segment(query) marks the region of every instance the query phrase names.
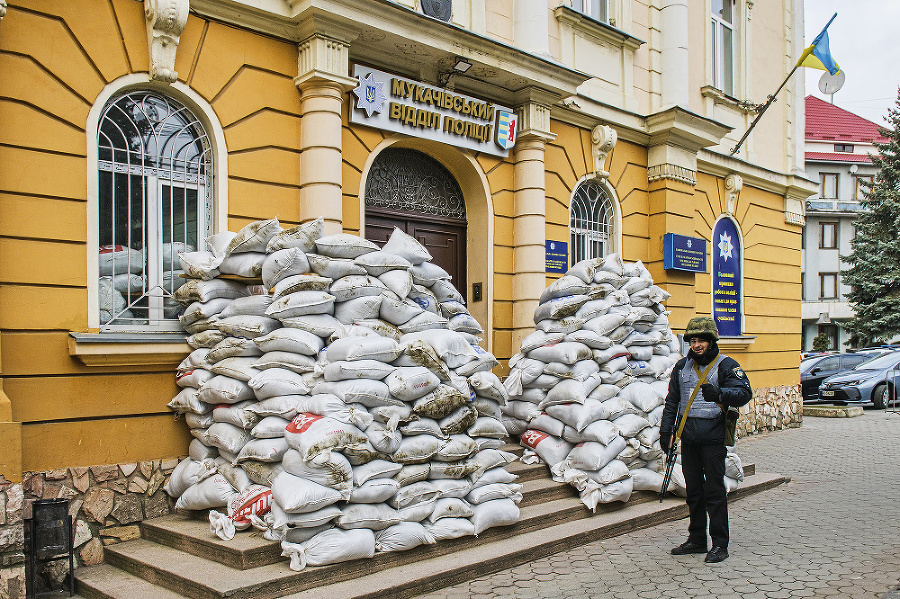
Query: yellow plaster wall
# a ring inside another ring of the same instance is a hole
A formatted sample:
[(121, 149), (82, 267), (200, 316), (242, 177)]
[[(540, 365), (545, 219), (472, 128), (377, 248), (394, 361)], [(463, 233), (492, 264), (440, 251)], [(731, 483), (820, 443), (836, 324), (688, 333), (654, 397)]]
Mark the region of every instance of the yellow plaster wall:
[[(25, 471), (154, 459), (185, 454), (190, 437), (182, 420), (176, 421), (166, 404), (177, 391), (172, 370), (159, 367), (87, 367), (68, 354), (69, 331), (87, 331), (87, 251), (91, 251), (87, 209), (87, 143), (96, 133), (86, 130), (88, 114), (102, 90), (121, 76), (149, 71), (144, 4), (130, 0), (72, 0), (68, 2), (11, 0), (0, 31), (0, 208), (0, 338), (4, 392), (10, 397), (13, 419), (21, 424), (21, 463)], [(191, 16), (181, 37), (176, 62), (179, 79), (212, 106), (214, 120), (221, 126), (228, 152), (228, 170), (218, 174), (228, 177), (227, 222), (232, 231), (255, 219), (277, 217), (288, 226), (299, 221), (300, 95), (293, 82), (297, 69), (297, 46)]]

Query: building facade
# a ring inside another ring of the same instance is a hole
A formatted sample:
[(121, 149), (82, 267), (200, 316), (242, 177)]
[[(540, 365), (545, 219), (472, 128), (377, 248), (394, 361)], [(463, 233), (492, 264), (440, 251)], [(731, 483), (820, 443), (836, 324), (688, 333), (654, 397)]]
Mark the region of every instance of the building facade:
[(845, 351), (850, 336), (840, 325), (854, 316), (854, 311), (845, 298), (850, 289), (842, 280), (841, 273), (848, 265), (841, 259), (852, 251), (850, 245), (854, 235), (854, 217), (862, 209), (863, 183), (872, 183), (877, 172), (868, 155), (876, 151), (873, 141), (887, 141), (878, 133), (878, 125), (813, 96), (806, 96), (806, 174), (810, 180), (819, 182), (819, 192), (807, 201), (802, 263), (803, 289), (802, 315), (803, 321), (803, 351), (810, 351), (817, 336), (823, 333), (829, 342), (829, 350)]
[[(570, 0), (144, 0), (0, 0), (0, 232), (0, 466), (8, 482), (30, 473), (128, 463), (155, 463), (184, 454), (191, 436), (165, 405), (176, 394), (173, 369), (188, 352), (170, 296), (177, 279), (175, 256), (217, 232), (238, 229), (257, 219), (277, 218), (285, 227), (323, 216), (327, 233), (347, 232), (375, 239), (397, 226), (428, 240), (485, 330), (485, 346), (501, 360), (500, 375), (528, 332), (541, 292), (564, 264), (617, 251), (627, 261), (641, 260), (669, 294), (670, 323), (677, 331), (695, 314), (713, 314), (726, 332), (720, 346), (739, 360), (758, 390), (795, 389), (801, 341), (800, 270), (804, 201), (815, 189), (802, 175), (802, 78), (793, 79), (738, 152), (731, 152), (762, 102), (790, 70), (803, 48), (802, 1)], [(663, 252), (668, 234), (702, 243), (704, 268), (669, 268)]]

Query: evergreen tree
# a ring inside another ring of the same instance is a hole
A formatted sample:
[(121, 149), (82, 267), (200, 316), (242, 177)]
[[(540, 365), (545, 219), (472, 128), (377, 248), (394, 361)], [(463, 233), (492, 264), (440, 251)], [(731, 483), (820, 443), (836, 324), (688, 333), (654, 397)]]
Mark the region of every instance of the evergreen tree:
[(878, 153), (871, 156), (872, 162), (879, 170), (870, 186), (863, 182), (863, 208), (854, 220), (856, 231), (851, 244), (851, 253), (842, 258), (853, 266), (844, 272), (844, 283), (853, 287), (847, 298), (855, 311), (855, 317), (846, 323), (845, 327), (860, 346), (887, 341), (900, 333), (900, 90), (895, 106), (888, 109), (888, 128), (880, 127), (879, 132), (888, 141), (875, 143)]

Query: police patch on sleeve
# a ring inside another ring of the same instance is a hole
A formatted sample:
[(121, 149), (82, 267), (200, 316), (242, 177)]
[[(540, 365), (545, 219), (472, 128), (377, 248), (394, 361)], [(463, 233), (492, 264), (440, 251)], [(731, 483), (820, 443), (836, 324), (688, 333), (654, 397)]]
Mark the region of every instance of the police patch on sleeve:
[(734, 375), (740, 379), (746, 378), (745, 377), (744, 373), (740, 367), (738, 367), (733, 369)]

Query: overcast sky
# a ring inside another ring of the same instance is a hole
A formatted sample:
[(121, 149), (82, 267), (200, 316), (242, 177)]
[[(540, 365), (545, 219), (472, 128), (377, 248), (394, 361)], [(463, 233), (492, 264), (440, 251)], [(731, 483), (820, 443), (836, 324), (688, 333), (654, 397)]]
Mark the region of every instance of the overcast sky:
[[(900, 0), (805, 0), (805, 46), (809, 45), (835, 12), (839, 14), (828, 29), (831, 54), (846, 75), (846, 80), (841, 90), (833, 95), (833, 104), (883, 126), (888, 107), (895, 107), (900, 83)], [(831, 96), (819, 92), (818, 83), (823, 71), (802, 67), (805, 74), (806, 93), (831, 102)]]

